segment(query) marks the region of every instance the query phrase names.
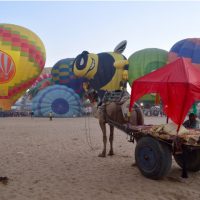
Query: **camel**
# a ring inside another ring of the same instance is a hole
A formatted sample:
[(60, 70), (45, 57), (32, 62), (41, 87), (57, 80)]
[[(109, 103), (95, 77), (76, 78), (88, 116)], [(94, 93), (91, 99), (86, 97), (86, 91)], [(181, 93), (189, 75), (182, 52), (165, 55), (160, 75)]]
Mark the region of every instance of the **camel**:
[[(109, 119), (119, 124), (125, 124), (129, 123), (132, 125), (142, 125), (144, 124), (144, 120), (143, 113), (140, 107), (136, 104), (134, 106), (133, 110), (130, 114), (130, 115), (129, 119), (125, 118), (122, 112), (121, 105), (126, 102), (124, 101), (116, 102), (112, 102), (108, 101), (106, 102), (98, 108), (98, 114), (99, 124), (103, 134), (103, 150), (99, 155), (99, 157), (106, 157), (107, 136), (106, 133), (106, 122), (107, 124)], [(113, 147), (114, 131), (114, 126), (109, 124), (110, 128), (110, 137), (109, 135), (110, 149), (108, 155), (110, 156), (114, 155)], [(88, 98), (94, 102), (94, 96), (90, 94), (89, 96), (88, 94)], [(130, 95), (128, 95), (126, 99), (126, 101), (130, 101)]]

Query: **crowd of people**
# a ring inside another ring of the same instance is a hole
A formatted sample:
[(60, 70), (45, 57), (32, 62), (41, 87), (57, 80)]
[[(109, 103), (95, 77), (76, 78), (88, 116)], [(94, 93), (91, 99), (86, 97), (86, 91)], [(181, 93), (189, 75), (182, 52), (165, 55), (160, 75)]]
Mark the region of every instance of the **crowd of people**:
[(26, 111), (17, 111), (12, 110), (8, 111), (0, 111), (0, 117), (25, 117), (30, 115), (30, 112)]
[[(0, 117), (26, 117), (31, 116), (29, 117), (34, 117), (34, 112), (32, 111), (16, 111), (10, 110), (12, 111), (0, 111)], [(197, 115), (192, 112), (189, 115), (189, 117), (183, 124), (184, 127), (187, 128), (196, 128), (196, 129), (200, 128), (200, 120), (197, 116)], [(83, 110), (84, 114), (84, 115), (88, 116), (91, 115), (92, 112), (92, 108), (89, 106), (88, 106)], [(52, 121), (53, 115), (51, 111), (49, 114), (49, 120)], [(159, 114), (162, 117), (164, 115), (162, 111), (160, 111)], [(150, 112), (149, 115), (151, 116)], [(157, 114), (156, 116), (158, 116)]]

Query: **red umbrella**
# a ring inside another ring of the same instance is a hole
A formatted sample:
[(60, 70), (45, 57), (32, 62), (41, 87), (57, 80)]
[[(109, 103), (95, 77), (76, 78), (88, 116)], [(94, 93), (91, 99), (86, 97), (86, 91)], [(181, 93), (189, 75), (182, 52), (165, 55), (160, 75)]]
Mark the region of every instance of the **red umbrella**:
[(162, 67), (157, 70), (150, 73), (138, 79), (133, 82), (132, 87), (130, 106), (130, 112), (133, 105), (133, 103), (145, 94), (150, 93), (157, 93), (161, 96), (165, 111), (168, 117), (172, 119), (178, 126), (177, 132), (179, 130), (180, 126), (183, 122), (190, 108), (195, 101), (200, 99), (200, 69), (192, 64), (191, 62), (184, 58), (180, 58), (173, 62)]

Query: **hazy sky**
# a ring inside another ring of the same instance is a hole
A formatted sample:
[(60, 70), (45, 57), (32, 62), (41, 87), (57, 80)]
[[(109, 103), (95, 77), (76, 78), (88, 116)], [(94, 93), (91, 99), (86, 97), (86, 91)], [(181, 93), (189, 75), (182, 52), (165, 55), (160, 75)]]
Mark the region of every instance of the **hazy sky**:
[(168, 50), (179, 40), (190, 37), (200, 37), (200, 2), (191, 1), (163, 2), (156, 1), (138, 2), (134, 1), (130, 2), (116, 1), (106, 2), (108, 1), (97, 2), (93, 1), (83, 2), (85, 1), (75, 2), (64, 1), (60, 2), (56, 1), (16, 2), (7, 2), (1, 1), (0, 6), (1, 10), (0, 15), (0, 23), (10, 23), (23, 26), (35, 32), (41, 39), (45, 45), (47, 58), (45, 67), (51, 67), (59, 60), (65, 58), (75, 57), (84, 50), (95, 53), (108, 51), (112, 51), (119, 42), (125, 39), (128, 41), (127, 47), (124, 54), (127, 58), (136, 51), (146, 48), (154, 47)]

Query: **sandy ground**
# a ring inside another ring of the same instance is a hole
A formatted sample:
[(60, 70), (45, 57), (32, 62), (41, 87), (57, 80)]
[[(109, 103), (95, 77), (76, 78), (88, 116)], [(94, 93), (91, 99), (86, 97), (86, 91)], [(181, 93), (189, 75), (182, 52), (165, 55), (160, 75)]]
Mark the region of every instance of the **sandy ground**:
[[(162, 180), (156, 181), (145, 178), (139, 171), (136, 166), (131, 166), (134, 161), (134, 144), (130, 143), (126, 134), (118, 130), (115, 131), (114, 147), (115, 155), (112, 157), (100, 158), (96, 156), (102, 151), (102, 136), (97, 119), (91, 118), (57, 119), (50, 121), (46, 118), (0, 118), (0, 176), (6, 176), (10, 179), (7, 184), (0, 183), (0, 200), (127, 200), (131, 199), (136, 200), (195, 200), (200, 199), (200, 172), (196, 173), (190, 173), (188, 179), (180, 179), (181, 171), (174, 161), (172, 167), (170, 174)], [(166, 119), (159, 117), (145, 117), (145, 124), (155, 124), (164, 123)]]

